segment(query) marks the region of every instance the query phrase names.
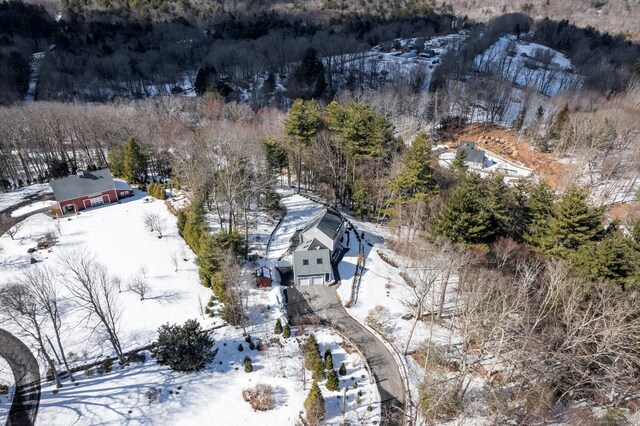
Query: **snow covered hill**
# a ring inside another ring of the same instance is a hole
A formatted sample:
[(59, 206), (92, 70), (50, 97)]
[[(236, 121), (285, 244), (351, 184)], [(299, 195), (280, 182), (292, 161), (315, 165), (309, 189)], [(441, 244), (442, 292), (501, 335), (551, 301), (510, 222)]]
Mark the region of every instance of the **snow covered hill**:
[(569, 58), (557, 51), (539, 44), (527, 42), (514, 35), (502, 36), (494, 45), (476, 57), (474, 64), (477, 70), (485, 72), (512, 82), (520, 87), (531, 87), (548, 96), (554, 96), (566, 91), (580, 88), (585, 78), (576, 74)]

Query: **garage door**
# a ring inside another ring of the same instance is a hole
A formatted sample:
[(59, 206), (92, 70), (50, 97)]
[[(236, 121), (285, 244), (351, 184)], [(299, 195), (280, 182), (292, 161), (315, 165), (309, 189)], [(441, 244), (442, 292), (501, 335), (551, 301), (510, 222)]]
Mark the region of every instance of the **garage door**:
[(302, 286), (311, 284), (310, 283), (310, 278), (306, 277), (302, 277), (298, 279), (298, 285)]
[(323, 276), (316, 276), (312, 277), (312, 281), (311, 284), (314, 285), (321, 285), (324, 283)]
[(98, 197), (94, 198), (91, 198), (90, 201), (91, 202), (91, 206), (96, 206), (103, 205), (104, 203), (104, 201), (102, 197)]

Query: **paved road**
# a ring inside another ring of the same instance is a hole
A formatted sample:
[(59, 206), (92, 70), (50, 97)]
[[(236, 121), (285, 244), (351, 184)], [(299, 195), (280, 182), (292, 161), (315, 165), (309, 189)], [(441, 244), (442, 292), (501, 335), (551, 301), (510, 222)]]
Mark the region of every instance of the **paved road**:
[(392, 354), (380, 340), (358, 322), (348, 315), (336, 295), (335, 287), (329, 287), (322, 285), (293, 287), (287, 289), (288, 303), (288, 314), (294, 321), (317, 315), (325, 322), (337, 328), (348, 336), (366, 357), (375, 378), (383, 402), (382, 407), (383, 425), (402, 425), (402, 421), (404, 402), (404, 392), (403, 381)]
[(7, 419), (7, 426), (29, 426), (35, 424), (39, 403), (41, 391), (39, 368), (38, 363), (28, 347), (17, 338), (7, 331), (0, 329), (0, 357), (4, 358), (10, 366), (13, 372), (16, 388), (12, 404)]
[(24, 206), (26, 206), (35, 202), (40, 201), (52, 200), (55, 196), (50, 193), (46, 194), (42, 194), (33, 196), (26, 199), (10, 208), (5, 210), (0, 213), (0, 235), (2, 235), (17, 223), (20, 222), (30, 216), (39, 213), (49, 211), (52, 207), (46, 207), (15, 218), (11, 216), (12, 212)]

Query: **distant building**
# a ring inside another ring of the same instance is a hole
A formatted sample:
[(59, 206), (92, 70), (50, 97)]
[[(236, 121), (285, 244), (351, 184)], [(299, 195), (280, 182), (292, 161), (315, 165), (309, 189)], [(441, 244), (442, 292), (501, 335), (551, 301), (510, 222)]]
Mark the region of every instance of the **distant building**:
[(475, 142), (467, 141), (461, 141), (457, 149), (457, 153), (464, 152), (465, 156), (465, 160), (468, 165), (472, 167), (479, 168), (484, 168), (485, 151), (477, 148)]
[(60, 209), (63, 214), (73, 213), (87, 208), (115, 202), (119, 200), (133, 195), (132, 189), (126, 182), (119, 180), (114, 180), (109, 169), (102, 169), (90, 172), (79, 170), (76, 174), (64, 178), (52, 180), (51, 184), (55, 197)]
[(293, 255), (293, 269), (295, 285), (314, 285), (334, 282), (333, 264), (339, 257), (342, 250), (342, 240), (345, 228), (343, 219), (335, 210), (325, 209), (313, 218), (303, 229), (296, 231), (292, 240), (292, 244), (295, 248)]

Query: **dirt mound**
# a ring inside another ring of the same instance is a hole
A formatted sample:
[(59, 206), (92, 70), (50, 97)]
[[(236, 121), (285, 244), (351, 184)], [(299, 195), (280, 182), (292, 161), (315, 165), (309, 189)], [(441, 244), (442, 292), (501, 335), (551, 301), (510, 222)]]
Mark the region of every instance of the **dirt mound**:
[(536, 176), (544, 179), (554, 186), (564, 188), (569, 172), (567, 165), (560, 163), (553, 155), (533, 150), (527, 137), (522, 137), (510, 130), (496, 125), (473, 124), (450, 133), (444, 141), (445, 144), (451, 147), (457, 146), (462, 141), (474, 141), (479, 146), (497, 154), (512, 162), (521, 164), (534, 170)]

